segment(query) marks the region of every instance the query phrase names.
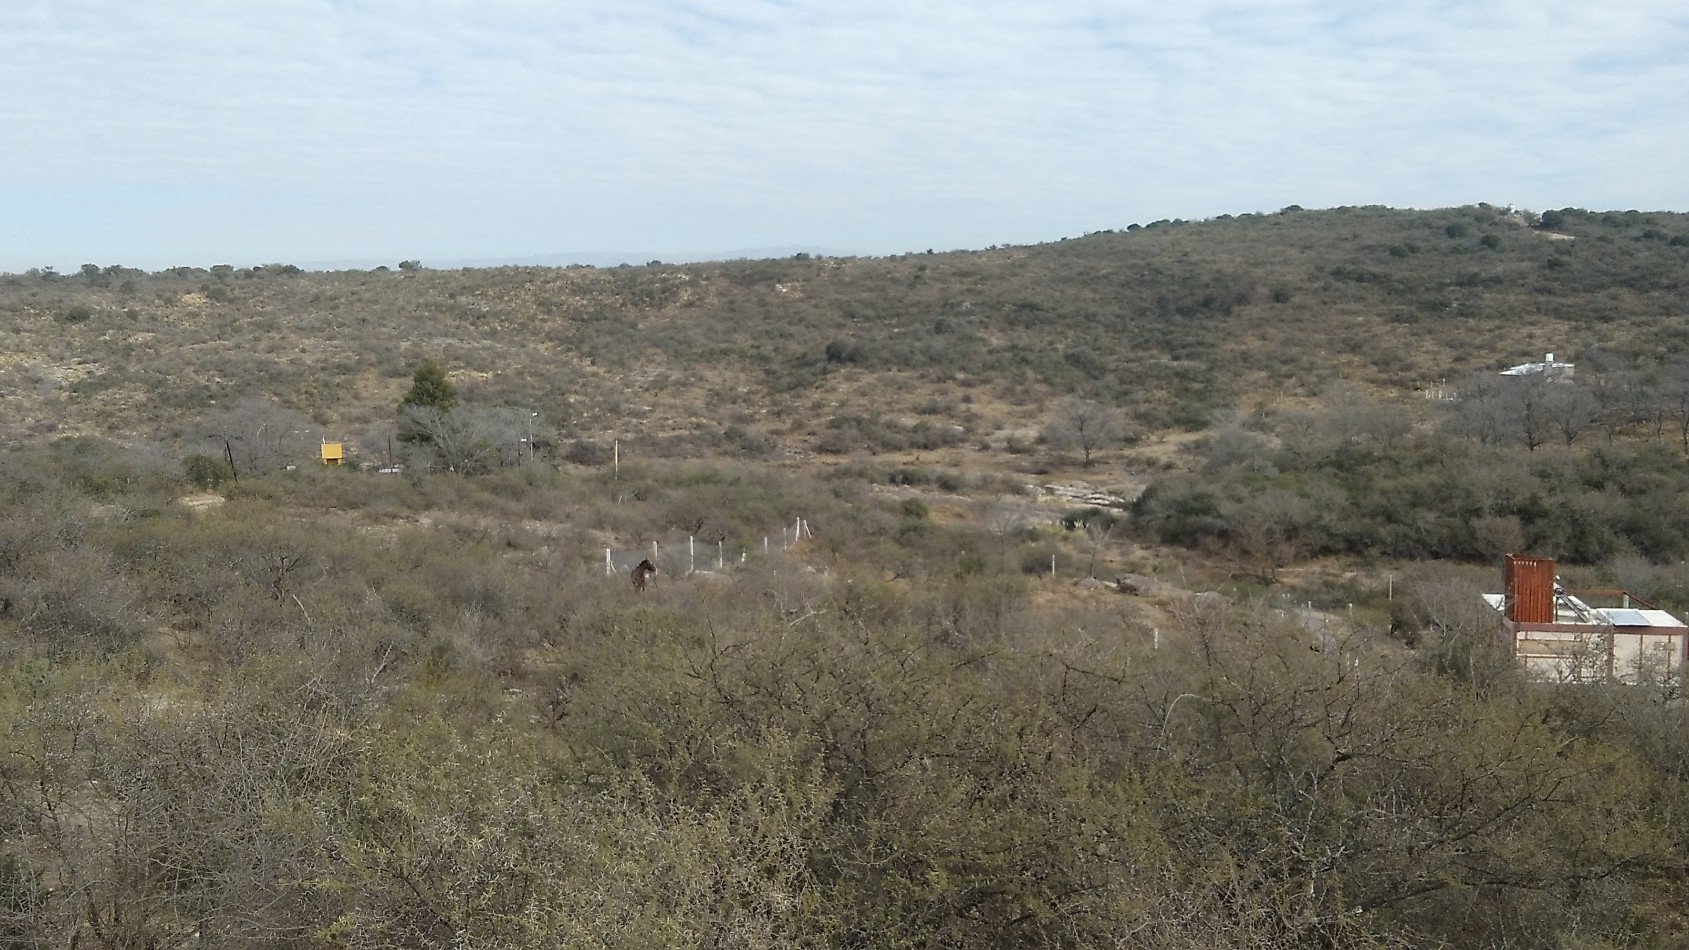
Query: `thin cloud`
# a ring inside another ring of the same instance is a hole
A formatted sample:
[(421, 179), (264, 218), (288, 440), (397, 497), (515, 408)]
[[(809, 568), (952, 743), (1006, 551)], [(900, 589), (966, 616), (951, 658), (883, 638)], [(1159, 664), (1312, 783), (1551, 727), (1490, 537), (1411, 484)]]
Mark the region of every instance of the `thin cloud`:
[(1689, 24), (1672, 4), (1529, 2), (1355, 4), (1333, 0), (1045, 5), (977, 0), (927, 3), (728, 0), (634, 3), (288, 0), (251, 8), (200, 0), (151, 5), (94, 0), (26, 0), (0, 38), (0, 109), (12, 130), (0, 143), (0, 271), (94, 260), (152, 266), (218, 260), (520, 256), (570, 250), (641, 248), (668, 253), (796, 243), (877, 252), (1041, 240), (1155, 218), (1351, 203), (1442, 205), (1484, 200), (1535, 206), (1682, 208), (1689, 177), (1677, 161), (1689, 137)]

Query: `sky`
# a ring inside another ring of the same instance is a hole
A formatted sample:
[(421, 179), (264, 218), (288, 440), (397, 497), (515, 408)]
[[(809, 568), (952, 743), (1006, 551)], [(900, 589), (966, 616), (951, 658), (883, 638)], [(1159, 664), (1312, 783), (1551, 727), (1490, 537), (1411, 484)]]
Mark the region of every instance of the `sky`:
[(1484, 202), (1527, 208), (1689, 210), (1689, 9), (1679, 0), (1116, 0), (405, 0), (7, 0), (0, 22), (0, 272), (115, 264), (152, 270), (178, 265), (359, 262), (490, 263), (579, 254), (682, 260), (768, 249), (872, 255), (1034, 243), (1161, 219), (1348, 205), (1436, 208)]

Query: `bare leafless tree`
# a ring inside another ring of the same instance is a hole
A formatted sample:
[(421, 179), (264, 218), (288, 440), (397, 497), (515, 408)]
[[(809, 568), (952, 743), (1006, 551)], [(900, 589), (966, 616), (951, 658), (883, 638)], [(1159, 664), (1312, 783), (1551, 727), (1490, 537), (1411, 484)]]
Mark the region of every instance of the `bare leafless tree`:
[(1529, 451), (1534, 451), (1548, 441), (1554, 420), (1552, 383), (1541, 374), (1531, 374), (1504, 380), (1502, 404), (1515, 433)]
[(1119, 411), (1089, 400), (1067, 399), (1058, 406), (1055, 416), (1043, 429), (1043, 436), (1050, 446), (1059, 450), (1077, 450), (1082, 453), (1084, 465), (1090, 465), (1096, 452), (1121, 441), (1124, 435), (1124, 428)]
[(1506, 423), (1507, 414), (1503, 386), (1503, 378), (1493, 373), (1477, 373), (1463, 379), (1459, 384), (1457, 400), (1449, 404), (1449, 413), (1445, 424), (1450, 431), (1472, 438), (1485, 445), (1500, 445), (1512, 436)]
[[(1550, 388), (1547, 409), (1565, 445), (1571, 446), (1581, 434), (1597, 422), (1600, 412), (1600, 406), (1595, 397), (1588, 389), (1578, 385), (1562, 384)], [(1685, 407), (1689, 409), (1689, 400), (1685, 400)]]
[(316, 431), (310, 420), (302, 413), (254, 396), (246, 398), (227, 409), (213, 413), (202, 421), (200, 428), (204, 436), (217, 442), (217, 451), (228, 459), (237, 475), (257, 475), (297, 463), (306, 458), (316, 437)]
[(461, 407), (445, 410), (422, 406), (409, 406), (400, 411), (399, 438), (408, 446), (407, 457), (411, 465), (463, 474), (481, 474), (499, 468), (514, 466), (524, 460), (528, 434), (528, 413), (508, 407), (482, 408)]
[(1302, 555), (1304, 547), (1304, 536), (1317, 514), (1312, 502), (1304, 497), (1276, 487), (1222, 506), (1221, 513), (1228, 525), (1228, 545), (1239, 558), (1244, 568), (1267, 584), (1275, 581), (1277, 570)]

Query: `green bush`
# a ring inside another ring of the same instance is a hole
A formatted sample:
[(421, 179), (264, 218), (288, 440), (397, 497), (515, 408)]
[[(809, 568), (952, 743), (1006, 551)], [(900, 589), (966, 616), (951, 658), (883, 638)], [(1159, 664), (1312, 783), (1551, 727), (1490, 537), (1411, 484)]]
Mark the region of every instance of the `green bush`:
[(216, 488), (232, 477), (233, 473), (225, 458), (196, 453), (186, 456), (182, 463), (185, 476), (191, 485), (201, 488)]
[(1021, 544), (1017, 551), (1017, 563), (1022, 574), (1037, 576), (1051, 576), (1053, 562), (1056, 566), (1056, 574), (1060, 573), (1061, 556), (1063, 552), (1056, 543), (1048, 541), (1034, 541)]

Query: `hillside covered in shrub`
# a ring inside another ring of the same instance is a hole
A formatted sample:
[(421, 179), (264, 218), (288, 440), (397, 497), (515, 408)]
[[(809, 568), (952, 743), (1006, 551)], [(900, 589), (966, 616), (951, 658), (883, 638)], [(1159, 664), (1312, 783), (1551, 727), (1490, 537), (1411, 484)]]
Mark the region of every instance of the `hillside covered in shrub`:
[(73, 274), (0, 275), (7, 438), (62, 431), (181, 441), (208, 412), (256, 397), (303, 413), (330, 436), (353, 441), (386, 421), (414, 366), (431, 358), (452, 370), (474, 402), (536, 409), (555, 431), (642, 440), (662, 454), (814, 443), (834, 420), (851, 432), (839, 448), (909, 445), (913, 426), (963, 433), (970, 441), (1043, 421), (1053, 400), (1072, 395), (1123, 409), (1137, 431), (1207, 428), (1215, 412), (1317, 398), (1341, 385), (1397, 394), (1553, 353), (1630, 364), (1668, 360), (1687, 344), (1682, 299), (1689, 280), (1689, 215), (1563, 211), (1545, 217), (1479, 206), (1433, 211), (1345, 208), (1152, 223), (1044, 245), (878, 258), (798, 259), (609, 268), (434, 270), (305, 273), (292, 266), (184, 268), (150, 274), (94, 263)]
[[(1525, 682), (1483, 601), (1503, 552), (1559, 557), (1569, 583), (1626, 587), (1666, 608), (1688, 608), (1689, 215), (1564, 210), (1535, 215), (1482, 205), (1429, 212), (1350, 207), (1132, 225), (1046, 245), (862, 259), (810, 258), (641, 267), (308, 273), (286, 264), (141, 273), (115, 264), (0, 278), (0, 948), (678, 947), (1667, 947), (1687, 939), (1689, 722), (1681, 667), (1634, 684)], [(1497, 375), (1553, 351), (1576, 374)], [(345, 442), (351, 465), (320, 464), (322, 441)], [(648, 556), (659, 570), (637, 591), (627, 569)]]

